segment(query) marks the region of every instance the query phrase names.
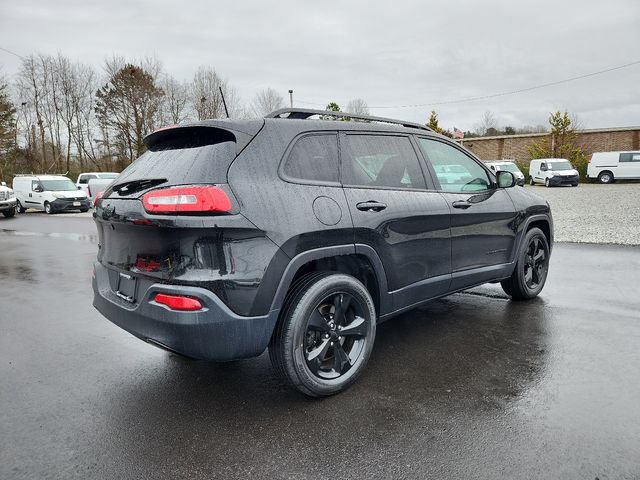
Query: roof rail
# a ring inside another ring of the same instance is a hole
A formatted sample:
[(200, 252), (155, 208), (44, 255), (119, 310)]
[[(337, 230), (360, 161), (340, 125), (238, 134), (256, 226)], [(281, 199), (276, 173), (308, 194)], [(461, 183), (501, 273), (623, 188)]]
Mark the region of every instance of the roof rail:
[[(300, 119), (306, 119), (310, 117), (318, 115), (361, 120), (372, 122), (379, 122), (400, 125), (409, 128), (415, 128), (430, 131), (434, 130), (422, 124), (387, 118), (367, 115), (359, 115), (346, 112), (340, 112), (310, 109), (283, 108), (267, 114), (264, 118), (277, 118)], [(283, 117), (286, 113), (289, 116)]]

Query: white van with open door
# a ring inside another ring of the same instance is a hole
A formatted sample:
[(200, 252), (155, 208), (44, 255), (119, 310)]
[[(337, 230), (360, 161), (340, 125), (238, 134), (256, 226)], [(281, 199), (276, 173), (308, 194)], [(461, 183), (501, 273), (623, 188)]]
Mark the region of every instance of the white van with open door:
[(594, 152), (590, 158), (587, 170), (587, 178), (597, 179), (599, 183), (607, 184), (619, 179), (640, 179), (640, 151), (616, 151), (614, 152)]

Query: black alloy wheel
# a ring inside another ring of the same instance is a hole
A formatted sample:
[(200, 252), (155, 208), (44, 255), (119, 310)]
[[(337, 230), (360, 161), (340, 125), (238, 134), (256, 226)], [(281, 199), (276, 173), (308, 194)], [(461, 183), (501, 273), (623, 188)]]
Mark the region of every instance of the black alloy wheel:
[(328, 379), (336, 378), (346, 373), (363, 353), (367, 336), (369, 319), (366, 318), (365, 307), (349, 293), (343, 292), (338, 292), (328, 296), (320, 302), (308, 318), (305, 336), (305, 357), (307, 366), (311, 372), (319, 378)]
[(524, 300), (536, 297), (542, 290), (545, 284), (548, 272), (550, 255), (549, 244), (545, 234), (538, 228), (532, 228), (525, 235), (515, 268), (511, 276), (507, 279), (501, 282), (502, 289), (515, 300)]
[(548, 260), (546, 247), (544, 246), (540, 237), (534, 236), (531, 240), (527, 248), (526, 259), (524, 266), (524, 279), (527, 286), (534, 291), (545, 279), (547, 268)]
[(349, 275), (331, 272), (312, 272), (300, 278), (291, 288), (269, 346), (269, 353), (272, 365), (287, 383), (309, 396), (317, 397), (333, 395), (345, 389), (353, 383), (364, 369), (372, 350), (376, 331), (376, 312), (370, 293), (360, 281)]

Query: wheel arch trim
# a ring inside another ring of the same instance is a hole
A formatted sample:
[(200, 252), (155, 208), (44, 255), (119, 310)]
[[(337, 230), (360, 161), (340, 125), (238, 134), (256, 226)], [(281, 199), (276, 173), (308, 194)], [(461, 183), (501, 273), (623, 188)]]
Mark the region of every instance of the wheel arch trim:
[(319, 248), (303, 252), (297, 255), (287, 264), (278, 286), (270, 308), (271, 311), (282, 309), (287, 293), (296, 274), (301, 267), (312, 261), (332, 257), (354, 255), (361, 255), (367, 258), (374, 270), (378, 287), (378, 291), (380, 308), (379, 316), (388, 312), (391, 310), (391, 297), (388, 291), (386, 276), (383, 265), (376, 251), (371, 246), (360, 244), (350, 244), (346, 245), (339, 245)]

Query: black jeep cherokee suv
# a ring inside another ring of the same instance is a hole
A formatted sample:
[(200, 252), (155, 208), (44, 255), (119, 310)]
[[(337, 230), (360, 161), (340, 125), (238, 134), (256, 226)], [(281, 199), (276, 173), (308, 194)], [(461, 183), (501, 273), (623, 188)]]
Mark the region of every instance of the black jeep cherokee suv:
[(211, 120), (162, 129), (144, 139), (149, 150), (124, 171), (98, 201), (94, 216), (99, 232), (99, 249), (93, 282), (95, 307), (108, 319), (139, 338), (163, 348), (192, 358), (221, 361), (258, 356), (268, 347), (273, 367), (292, 385), (310, 396), (328, 396), (348, 387), (364, 369), (373, 347), (377, 323), (429, 301), (486, 282), (499, 282), (513, 299), (535, 298), (545, 284), (553, 235), (551, 212), (547, 203), (524, 188), (515, 188), (511, 172), (499, 172), (497, 178), (477, 158), (457, 144), (421, 125), (378, 118), (346, 116), (353, 121), (316, 120), (312, 117), (342, 114), (309, 110), (280, 110), (259, 121)]

